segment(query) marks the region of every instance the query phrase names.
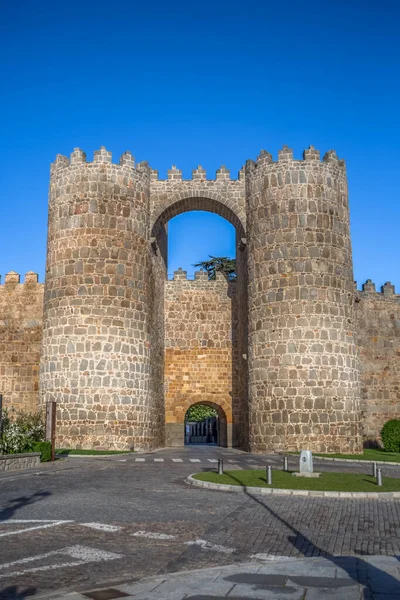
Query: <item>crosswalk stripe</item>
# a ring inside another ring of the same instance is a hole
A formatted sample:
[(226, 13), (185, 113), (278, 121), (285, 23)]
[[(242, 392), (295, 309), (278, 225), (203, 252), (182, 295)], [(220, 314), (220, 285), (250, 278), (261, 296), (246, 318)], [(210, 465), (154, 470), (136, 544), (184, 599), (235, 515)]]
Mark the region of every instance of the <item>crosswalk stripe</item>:
[(216, 459), (206, 459), (211, 463), (216, 463), (219, 461)]
[(189, 459), (190, 462), (194, 462), (198, 463), (202, 461), (199, 459)]
[(164, 459), (162, 458), (154, 458), (154, 460), (153, 458), (154, 462), (164, 462)]
[(174, 462), (177, 462), (181, 463), (184, 461), (181, 459), (175, 459), (177, 458), (171, 460)]
[(145, 458), (135, 458), (135, 462), (145, 462)]

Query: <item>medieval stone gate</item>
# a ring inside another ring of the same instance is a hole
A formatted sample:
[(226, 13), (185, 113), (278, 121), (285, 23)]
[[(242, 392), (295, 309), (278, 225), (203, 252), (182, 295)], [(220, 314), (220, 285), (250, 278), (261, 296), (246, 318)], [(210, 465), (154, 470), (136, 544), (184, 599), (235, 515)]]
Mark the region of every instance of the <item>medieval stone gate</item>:
[(181, 171), (172, 167), (165, 182), (144, 162), (135, 166), (131, 153), (122, 154), (119, 165), (112, 164), (111, 154), (101, 147), (90, 164), (81, 150), (75, 149), (70, 159), (58, 155), (51, 172), (43, 341), (40, 373), (41, 401), (57, 400), (59, 408), (58, 420), (59, 444), (68, 446), (149, 449), (165, 445), (165, 412), (164, 379), (165, 335), (164, 312), (166, 276), (167, 223), (172, 217), (189, 210), (207, 210), (217, 213), (235, 225), (237, 235), (236, 334), (236, 390), (231, 391), (232, 444), (256, 452), (297, 449), (306, 445), (311, 450), (353, 452), (361, 449), (359, 368), (355, 340), (354, 291), (345, 164), (330, 150), (320, 162), (319, 152), (311, 147), (304, 152), (303, 160), (294, 160), (292, 151), (284, 147), (275, 163), (267, 152), (262, 152), (256, 162), (248, 161), (235, 181), (223, 166), (211, 182), (201, 166), (194, 171), (191, 180), (183, 180)]

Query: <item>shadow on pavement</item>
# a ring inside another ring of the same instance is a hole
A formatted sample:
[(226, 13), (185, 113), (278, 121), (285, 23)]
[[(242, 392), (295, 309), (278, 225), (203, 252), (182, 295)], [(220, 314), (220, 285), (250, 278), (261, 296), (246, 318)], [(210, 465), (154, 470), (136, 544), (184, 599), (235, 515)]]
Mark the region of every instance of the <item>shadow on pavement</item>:
[(10, 586), (0, 591), (0, 600), (23, 600), (34, 595), (36, 591), (35, 587), (26, 588), (26, 589), (19, 591), (17, 586)]
[[(285, 586), (286, 581), (291, 582), (305, 588), (319, 588), (323, 594), (322, 590), (344, 588), (358, 584), (364, 584), (363, 599), (368, 600), (372, 597), (371, 593), (380, 597), (386, 596), (392, 600), (396, 598), (400, 599), (400, 580), (381, 569), (357, 556), (335, 556), (318, 547), (309, 539), (285, 520), (280, 515), (267, 505), (267, 500), (262, 500), (244, 488), (244, 493), (278, 521), (287, 527), (294, 534), (288, 536), (288, 541), (305, 557), (304, 548), (306, 548), (307, 557), (314, 558), (320, 557), (330, 561), (338, 568), (346, 572), (350, 578), (337, 577), (319, 577), (303, 575), (240, 573), (228, 576), (224, 580), (234, 583), (252, 586), (252, 590), (262, 590), (274, 592), (282, 595), (294, 593), (295, 588)], [(204, 595), (188, 595), (186, 600), (220, 600), (225, 596)], [(240, 481), (231, 472), (229, 476), (241, 485)], [(235, 596), (236, 600), (245, 600), (246, 596), (242, 598)], [(278, 563), (275, 568), (279, 569)]]
[(8, 502), (8, 506), (5, 507), (0, 510), (0, 522), (5, 521), (13, 517), (16, 511), (23, 507), (34, 503), (52, 494), (49, 492), (45, 491), (43, 492), (37, 492), (29, 496), (23, 496), (13, 499)]
[[(44, 491), (42, 492), (37, 492), (29, 496), (23, 496), (15, 498), (9, 501), (7, 506), (6, 506), (0, 510), (0, 523), (11, 519), (18, 510), (26, 506), (34, 503), (51, 495), (51, 492)], [(18, 586), (10, 586), (0, 590), (0, 600), (24, 600), (24, 599), (34, 595), (36, 591), (36, 587), (31, 587), (24, 589), (18, 590)]]

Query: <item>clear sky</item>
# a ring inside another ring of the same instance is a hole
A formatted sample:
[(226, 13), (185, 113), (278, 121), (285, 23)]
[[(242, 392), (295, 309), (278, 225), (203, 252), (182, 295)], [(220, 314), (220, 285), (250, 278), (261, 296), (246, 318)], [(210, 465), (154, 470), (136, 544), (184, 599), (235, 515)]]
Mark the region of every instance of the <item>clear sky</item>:
[[(212, 179), (218, 166), (225, 163), (234, 176), (247, 158), (255, 158), (262, 147), (276, 155), (284, 143), (292, 147), (296, 158), (311, 143), (323, 153), (333, 147), (348, 163), (355, 276), (359, 283), (370, 277), (378, 286), (391, 279), (400, 293), (399, 236), (400, 221), (399, 174), (400, 121), (399, 32), (400, 8), (398, 0), (319, 0), (275, 2), (256, 0), (250, 3), (218, 0), (153, 2), (87, 0), (60, 2), (22, 0), (2, 3), (0, 26), (1, 65), (0, 124), (1, 137), (0, 158), (0, 275), (12, 269), (22, 273), (33, 270), (44, 276), (49, 165), (57, 153), (69, 154), (75, 146), (83, 148), (91, 161), (94, 150), (105, 144), (116, 160), (124, 150), (130, 149), (138, 160), (146, 160), (164, 176), (173, 163), (187, 176), (200, 163)], [(180, 265), (185, 268), (211, 254), (227, 254), (233, 247), (232, 227), (215, 216), (189, 212), (170, 223), (170, 272)]]

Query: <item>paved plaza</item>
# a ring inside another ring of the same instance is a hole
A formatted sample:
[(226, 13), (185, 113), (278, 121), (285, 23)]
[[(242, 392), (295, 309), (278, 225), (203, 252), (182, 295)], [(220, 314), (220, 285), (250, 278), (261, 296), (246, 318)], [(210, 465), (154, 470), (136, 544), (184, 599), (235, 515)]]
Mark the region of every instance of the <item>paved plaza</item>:
[[(152, 598), (293, 598), (312, 600), (318, 596), (329, 598), (387, 600), (400, 597), (398, 561), (400, 554), (400, 504), (398, 500), (339, 499), (304, 497), (262, 497), (255, 494), (235, 494), (194, 488), (184, 483), (185, 477), (197, 471), (215, 469), (218, 458), (224, 458), (225, 468), (281, 467), (282, 457), (252, 455), (233, 450), (201, 446), (139, 455), (117, 455), (99, 458), (65, 458), (29, 471), (0, 475), (0, 599), (17, 600), (34, 597), (105, 600), (121, 597)], [(331, 463), (314, 459), (319, 470), (370, 473), (371, 464)], [(385, 474), (400, 477), (400, 466), (383, 466)], [(115, 590), (96, 597), (93, 590)], [(294, 469), (298, 459), (293, 457), (289, 459)]]

